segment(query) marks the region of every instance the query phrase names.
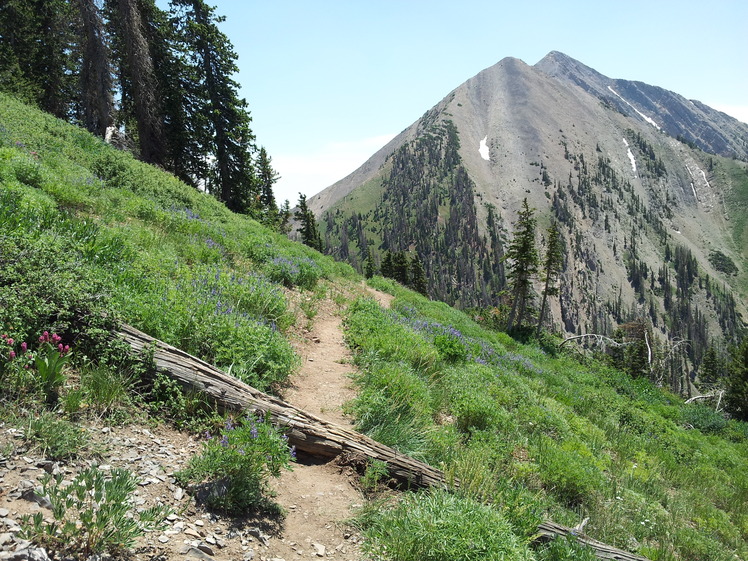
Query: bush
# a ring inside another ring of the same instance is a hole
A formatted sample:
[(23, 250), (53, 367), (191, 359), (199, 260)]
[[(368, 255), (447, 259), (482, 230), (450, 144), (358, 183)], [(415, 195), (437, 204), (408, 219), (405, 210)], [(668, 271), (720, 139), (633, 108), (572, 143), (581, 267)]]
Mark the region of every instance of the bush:
[(280, 508), (269, 500), (267, 480), (269, 476), (279, 477), (281, 469), (290, 469), (290, 462), (294, 456), (294, 449), (288, 447), (287, 438), (276, 430), (268, 419), (260, 419), (251, 412), (234, 423), (229, 417), (218, 437), (208, 434), (201, 453), (191, 459), (187, 468), (174, 475), (184, 485), (188, 485), (199, 501), (210, 508), (233, 515), (239, 515), (254, 511), (280, 512)]
[(727, 425), (727, 420), (723, 415), (709, 407), (704, 405), (683, 405), (681, 412), (681, 422), (687, 427), (691, 427), (699, 430), (705, 433), (720, 433)]
[(52, 461), (65, 460), (77, 457), (88, 447), (88, 439), (86, 433), (76, 425), (64, 419), (59, 418), (53, 413), (46, 411), (39, 415), (30, 417), (24, 432), (24, 436), (27, 441), (40, 448), (41, 454)]
[(119, 553), (132, 547), (135, 539), (146, 531), (161, 524), (169, 512), (165, 507), (156, 507), (142, 511), (135, 515), (132, 503), (132, 495), (137, 487), (137, 480), (131, 472), (123, 469), (114, 469), (109, 473), (102, 472), (95, 466), (82, 471), (70, 484), (63, 485), (63, 474), (53, 477), (47, 474), (41, 478), (42, 488), (39, 494), (50, 499), (53, 521), (45, 520), (45, 512), (23, 516), (22, 523), (25, 537), (41, 546), (56, 552), (72, 554), (77, 558), (86, 559), (95, 554), (104, 553)]
[(377, 559), (397, 561), (442, 561), (446, 560), (477, 561), (529, 561), (535, 558), (513, 531), (510, 524), (500, 512), (489, 506), (440, 490), (414, 494), (408, 494), (392, 508), (373, 509), (363, 513), (358, 520), (367, 539), (364, 543), (365, 551)]
[(314, 288), (321, 275), (321, 269), (311, 258), (305, 258), (293, 257), (289, 258), (280, 256), (273, 259), (264, 265), (265, 271), (269, 278), (275, 282), (282, 284), (288, 288), (297, 286), (303, 289), (310, 290)]

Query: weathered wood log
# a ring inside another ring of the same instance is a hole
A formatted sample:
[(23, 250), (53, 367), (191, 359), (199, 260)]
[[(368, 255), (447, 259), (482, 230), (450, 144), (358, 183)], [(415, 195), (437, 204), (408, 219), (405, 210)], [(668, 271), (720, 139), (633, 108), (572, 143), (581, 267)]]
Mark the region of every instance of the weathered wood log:
[(649, 561), (647, 558), (626, 552), (603, 543), (587, 536), (583, 533), (576, 532), (574, 529), (550, 521), (539, 524), (537, 541), (549, 541), (561, 537), (565, 537), (572, 536), (580, 543), (590, 547), (594, 552), (597, 558), (604, 560), (621, 561)]
[[(311, 455), (331, 458), (346, 454), (355, 458), (379, 460), (385, 462), (392, 478), (411, 487), (447, 487), (447, 481), (443, 472), (424, 463), (413, 459), (360, 433), (325, 420), (292, 406), (273, 396), (264, 393), (228, 375), (211, 365), (181, 350), (156, 339), (130, 326), (123, 325), (119, 334), (136, 352), (152, 352), (156, 368), (183, 384), (204, 392), (221, 406), (231, 410), (250, 410), (263, 415), (268, 414), (274, 423), (287, 429), (290, 444)], [(549, 521), (541, 524), (538, 529), (538, 541), (545, 541), (564, 536), (573, 536), (581, 543), (593, 548), (598, 558), (605, 560), (632, 561), (649, 561), (642, 557), (627, 553), (592, 539), (567, 527)]]
[(155, 367), (181, 383), (195, 388), (205, 393), (222, 407), (232, 410), (250, 410), (262, 414), (269, 414), (273, 423), (286, 429), (290, 444), (311, 455), (331, 458), (344, 454), (354, 458), (371, 459), (385, 462), (391, 477), (412, 487), (446, 486), (446, 478), (441, 471), (398, 452), (391, 448), (355, 431), (327, 421), (290, 405), (277, 398), (260, 391), (228, 375), (206, 362), (146, 334), (130, 326), (123, 325), (119, 335), (137, 352), (152, 350)]

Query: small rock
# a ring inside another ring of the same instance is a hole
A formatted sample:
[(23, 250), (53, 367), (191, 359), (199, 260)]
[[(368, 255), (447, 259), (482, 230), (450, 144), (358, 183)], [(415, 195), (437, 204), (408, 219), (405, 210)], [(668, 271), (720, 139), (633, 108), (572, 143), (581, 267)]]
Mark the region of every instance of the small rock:
[(206, 542), (211, 545), (216, 545), (216, 540), (214, 536), (212, 535), (210, 535), (205, 538), (205, 540)]
[(174, 491), (174, 496), (175, 500), (179, 501), (180, 500), (184, 497), (184, 491), (185, 490), (180, 487), (179, 487)]
[(198, 538), (202, 537), (200, 533), (196, 530), (189, 527), (185, 529), (183, 533), (188, 536)]
[(214, 550), (208, 545), (204, 543), (200, 543), (197, 547), (199, 550), (211, 556), (215, 555), (214, 554)]
[(38, 503), (42, 508), (52, 509), (52, 504), (49, 499), (38, 494), (32, 489), (28, 489), (22, 493), (20, 497), (28, 501)]
[(170, 538), (169, 537), (165, 535), (161, 535), (158, 539), (159, 542), (164, 544), (169, 542), (170, 540)]
[(264, 535), (258, 527), (252, 527), (247, 530), (248, 534), (258, 539), (263, 545), (268, 546), (268, 536)]
[(2, 546), (11, 543), (14, 539), (12, 534), (10, 533), (4, 533), (0, 534), (0, 546)]
[(200, 527), (204, 526), (204, 521), (199, 519), (195, 521), (195, 525)]
[(18, 550), (8, 556), (3, 558), (6, 561), (50, 561), (50, 559), (43, 548), (28, 547), (23, 549)]
[(0, 508), (0, 518), (5, 518), (9, 516), (10, 512), (8, 509), (4, 508)]
[(196, 548), (190, 547), (186, 554), (187, 556), (192, 557), (199, 559), (207, 560), (211, 559), (210, 555)]
[(178, 515), (175, 513), (170, 513), (166, 518), (167, 521), (172, 522), (176, 521), (178, 519)]
[(250, 548), (245, 552), (244, 557), (243, 556), (244, 561), (253, 561), (255, 554), (254, 550)]
[(312, 545), (315, 551), (315, 555), (318, 557), (324, 557), (326, 554), (326, 549), (324, 545), (317, 543), (312, 543)]

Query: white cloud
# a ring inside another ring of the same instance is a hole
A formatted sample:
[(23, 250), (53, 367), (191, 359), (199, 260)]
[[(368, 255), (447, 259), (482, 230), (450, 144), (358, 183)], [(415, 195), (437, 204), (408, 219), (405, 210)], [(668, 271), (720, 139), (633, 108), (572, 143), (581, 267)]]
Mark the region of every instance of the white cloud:
[(715, 104), (710, 106), (717, 110), (725, 113), (743, 122), (744, 123), (748, 123), (748, 105), (735, 105)]
[(300, 191), (310, 197), (354, 171), (395, 136), (395, 134), (378, 136), (346, 142), (335, 142), (316, 147), (305, 153), (281, 153), (271, 154), (273, 167), (281, 176), (275, 186), (275, 197), (279, 204), (288, 199), (293, 207), (298, 201)]

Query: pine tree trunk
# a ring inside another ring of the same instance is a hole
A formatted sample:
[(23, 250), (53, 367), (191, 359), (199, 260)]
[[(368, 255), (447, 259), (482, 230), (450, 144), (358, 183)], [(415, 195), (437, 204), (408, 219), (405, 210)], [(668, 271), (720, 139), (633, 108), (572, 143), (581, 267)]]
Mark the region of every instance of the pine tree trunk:
[(161, 130), (159, 105), (156, 96), (156, 78), (148, 44), (142, 30), (142, 18), (136, 0), (118, 0), (117, 5), (125, 42), (125, 48), (128, 60), (130, 77), (133, 89), (133, 97), (135, 117), (137, 122), (140, 151), (140, 159), (149, 163), (162, 164), (164, 157), (163, 135)]

